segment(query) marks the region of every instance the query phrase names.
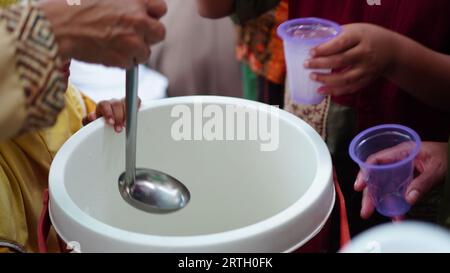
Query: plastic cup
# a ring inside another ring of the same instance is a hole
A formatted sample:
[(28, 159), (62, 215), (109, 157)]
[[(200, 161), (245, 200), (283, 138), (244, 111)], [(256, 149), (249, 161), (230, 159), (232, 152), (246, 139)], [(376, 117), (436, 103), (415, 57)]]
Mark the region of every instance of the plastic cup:
[(419, 152), (421, 143), (419, 135), (414, 131), (407, 127), (399, 125), (381, 125), (362, 132), (352, 141), (349, 150), (351, 157), (360, 167), (368, 188), (369, 194), (378, 212), (383, 215), (389, 217), (397, 217), (402, 216), (409, 211), (410, 207), (405, 198), (406, 190), (413, 178), (414, 165), (413, 162)]
[(295, 103), (309, 105), (318, 104), (324, 100), (325, 96), (318, 94), (318, 89), (323, 85), (309, 78), (312, 71), (323, 73), (330, 73), (332, 70), (313, 70), (304, 68), (305, 61), (310, 58), (310, 50), (315, 47), (332, 39), (341, 33), (341, 27), (336, 23), (327, 20), (316, 18), (301, 18), (288, 21), (280, 25), (277, 31), (280, 38), (284, 41), (285, 57), (287, 65), (288, 83), (291, 94), (292, 101)]

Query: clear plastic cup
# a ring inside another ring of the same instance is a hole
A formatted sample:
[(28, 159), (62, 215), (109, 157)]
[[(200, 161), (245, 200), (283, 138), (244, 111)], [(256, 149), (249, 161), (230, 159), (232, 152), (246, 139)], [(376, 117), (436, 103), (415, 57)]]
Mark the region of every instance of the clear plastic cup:
[(407, 127), (399, 125), (383, 125), (374, 127), (360, 133), (352, 142), (349, 149), (350, 156), (360, 167), (368, 188), (369, 194), (378, 212), (383, 215), (389, 217), (398, 217), (402, 216), (409, 211), (410, 207), (405, 198), (406, 190), (413, 178), (414, 170), (414, 160), (419, 153), (421, 142), (419, 135), (414, 131)]
[(305, 61), (310, 58), (310, 50), (315, 47), (332, 39), (341, 33), (341, 27), (336, 23), (327, 20), (316, 18), (301, 18), (288, 21), (280, 25), (277, 31), (280, 38), (284, 41), (285, 57), (287, 65), (288, 83), (291, 94), (292, 102), (299, 104), (312, 105), (321, 103), (325, 97), (317, 93), (318, 89), (324, 85), (310, 79), (310, 74), (314, 71), (322, 73), (330, 73), (332, 70), (312, 70), (303, 68)]

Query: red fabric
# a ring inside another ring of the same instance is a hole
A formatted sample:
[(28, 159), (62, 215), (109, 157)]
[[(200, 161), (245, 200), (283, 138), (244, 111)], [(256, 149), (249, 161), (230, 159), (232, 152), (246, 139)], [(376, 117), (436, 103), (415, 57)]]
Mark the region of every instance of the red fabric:
[(69, 80), (70, 76), (70, 61), (68, 62), (64, 65), (62, 70), (66, 84)]
[[(333, 181), (335, 186), (336, 192), (336, 204), (339, 205), (339, 221), (340, 249), (350, 243), (351, 239), (345, 199), (340, 187), (336, 172), (333, 168)], [(324, 226), (320, 233), (299, 249), (294, 252), (297, 253), (325, 253), (329, 251), (330, 245), (330, 240), (332, 239), (331, 232), (332, 227), (331, 224), (331, 216), (327, 222)]]
[(331, 239), (331, 229), (332, 231), (331, 216), (318, 234), (300, 248), (294, 251), (293, 253), (299, 254), (308, 253), (329, 253), (330, 251)]
[[(335, 21), (341, 24), (364, 22), (376, 24), (410, 37), (422, 44), (439, 52), (450, 54), (450, 0), (381, 0), (381, 5), (369, 5), (367, 0), (290, 0), (290, 18), (305, 17), (320, 17)], [(381, 79), (354, 95), (336, 97), (332, 99), (339, 104), (356, 107), (358, 116), (358, 131), (383, 123), (400, 123), (415, 129), (424, 140), (435, 141), (446, 141), (450, 133), (450, 114), (434, 110), (413, 98), (386, 80)]]
[(48, 207), (49, 199), (49, 191), (45, 189), (43, 196), (43, 207), (41, 213), (41, 214), (38, 225), (38, 248), (40, 253), (46, 253), (48, 252), (47, 241), (51, 226), (51, 224)]
[(335, 169), (333, 169), (333, 176), (334, 184), (336, 189), (337, 197), (337, 201), (339, 204), (340, 226), (340, 244), (341, 248), (350, 243), (351, 239), (351, 238), (348, 219), (345, 200), (344, 196), (341, 189)]

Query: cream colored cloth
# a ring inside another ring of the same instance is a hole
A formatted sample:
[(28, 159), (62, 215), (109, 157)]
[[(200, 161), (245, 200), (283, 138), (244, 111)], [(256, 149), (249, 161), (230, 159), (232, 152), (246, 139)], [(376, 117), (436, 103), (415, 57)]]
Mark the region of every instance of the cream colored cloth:
[(334, 103), (329, 96), (319, 104), (315, 105), (301, 105), (293, 103), (291, 99), (291, 95), (288, 84), (286, 82), (285, 106), (285, 110), (295, 115), (305, 121), (317, 131), (326, 142), (332, 156), (336, 159), (341, 157), (345, 158), (348, 153), (348, 146), (355, 134), (356, 122), (356, 114), (353, 108)]
[(62, 71), (63, 63), (58, 54), (58, 46), (51, 30), (51, 25), (42, 12), (32, 0), (24, 0), (19, 4), (8, 6), (16, 1), (0, 1), (0, 136), (0, 141), (20, 133), (50, 126), (55, 123), (58, 115), (64, 107), (64, 93), (67, 88), (67, 83)]
[(17, 133), (20, 129), (26, 117), (25, 105), (26, 105), (25, 95), (23, 91), (23, 87), (20, 82), (16, 67), (15, 41), (13, 35), (8, 32), (4, 21), (0, 21), (0, 101), (0, 139), (5, 139)]

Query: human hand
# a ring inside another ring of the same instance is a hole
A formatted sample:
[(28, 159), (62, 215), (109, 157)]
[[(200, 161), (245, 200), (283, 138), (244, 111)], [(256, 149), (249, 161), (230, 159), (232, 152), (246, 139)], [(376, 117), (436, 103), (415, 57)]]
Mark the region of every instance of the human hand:
[[(423, 196), (436, 186), (444, 182), (447, 169), (447, 163), (448, 157), (447, 153), (448, 143), (427, 142), (423, 142), (419, 153), (414, 161), (414, 165), (417, 175), (407, 188), (405, 196), (406, 200), (410, 205), (414, 205), (423, 198)], [(400, 145), (380, 152), (374, 155), (369, 158), (370, 162), (380, 164), (387, 164), (398, 161), (400, 159), (405, 157), (405, 153), (410, 151), (409, 145)], [(376, 209), (369, 195), (368, 189), (364, 180), (362, 172), (360, 172), (356, 180), (354, 187), (356, 191), (363, 192), (361, 215), (362, 219), (368, 219)]]
[(66, 1), (56, 0), (44, 0), (36, 2), (37, 7), (41, 9), (51, 24), (52, 29), (59, 47), (59, 53), (64, 60), (72, 58), (91, 63), (97, 63), (124, 68), (129, 68), (138, 63), (146, 62), (150, 55), (150, 46), (164, 39), (166, 28), (158, 21), (166, 12), (167, 6), (163, 0), (132, 0), (120, 1), (98, 0), (83, 0), (81, 5), (68, 5)]
[(312, 69), (330, 69), (335, 70), (330, 74), (319, 73), (315, 72), (311, 73), (311, 79), (324, 84), (324, 86), (317, 91), (321, 94), (338, 96), (353, 93), (362, 89), (387, 72), (394, 61), (395, 51), (391, 42), (395, 36), (394, 32), (371, 24), (359, 23), (343, 26), (343, 31), (339, 36), (332, 40), (315, 48), (311, 52), (311, 59), (305, 62), (305, 68)]
[[(97, 107), (95, 112), (88, 114), (86, 118), (83, 120), (83, 124), (86, 125), (95, 120), (99, 118), (104, 117), (106, 124), (112, 126), (117, 133), (121, 133), (125, 125), (126, 121), (126, 112), (125, 99), (120, 100), (116, 100), (112, 100), (102, 101), (98, 103)], [(141, 104), (141, 99), (138, 99), (138, 108)]]

